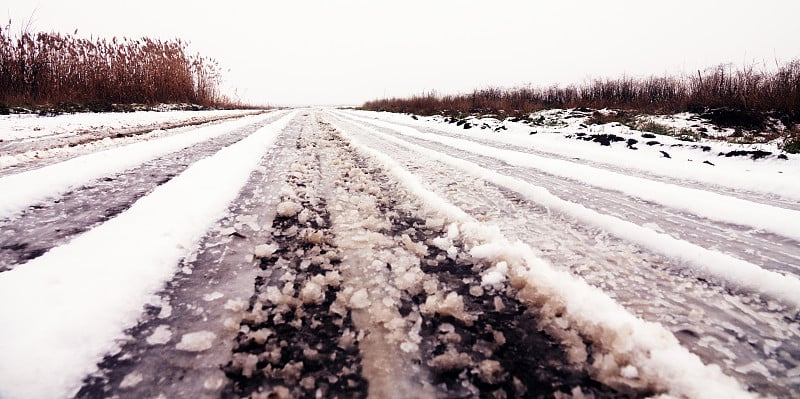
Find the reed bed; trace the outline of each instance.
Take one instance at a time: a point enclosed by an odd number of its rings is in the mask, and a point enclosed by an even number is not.
[[[0,104],[10,106],[57,104],[93,104],[97,105],[128,104],[189,103],[204,106],[215,106],[230,103],[219,91],[220,76],[218,63],[212,59],[188,53],[187,44],[179,39],[172,40],[115,38],[110,40],[99,38],[79,38],[74,34],[22,32],[13,35],[10,23],[4,28],[0,25]]]
[[[493,88],[476,90],[469,94],[451,95],[439,95],[434,92],[405,98],[387,98],[366,102],[363,109],[413,113],[422,115],[445,114],[453,115],[474,114],[492,114],[522,116],[545,109],[582,107],[595,109],[610,108],[650,113],[671,113],[725,108],[742,112],[771,113],[792,122],[800,122],[800,58],[780,65],[773,71],[758,70],[751,66],[736,69],[730,65],[722,65],[691,75],[638,78],[598,79],[579,85],[503,89]]]

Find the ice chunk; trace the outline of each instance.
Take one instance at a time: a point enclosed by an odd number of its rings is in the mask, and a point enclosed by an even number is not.
[[[313,244],[319,244],[323,243],[324,239],[324,235],[322,231],[316,230],[311,230],[309,231],[308,231],[305,238],[306,242]]]
[[[495,266],[491,268],[482,276],[482,280],[481,285],[483,286],[499,284],[505,281],[506,277],[508,273],[508,266],[506,262],[498,262]]]
[[[448,227],[447,232],[447,236],[450,240],[454,240],[458,237],[460,233],[458,225],[455,223],[451,223]]]
[[[278,244],[273,243],[271,244],[265,244],[257,245],[254,249],[254,255],[259,258],[266,258],[272,256],[279,248]]]
[[[325,284],[333,287],[337,287],[341,284],[342,278],[339,272],[337,271],[330,271],[325,274]]]
[[[452,241],[448,238],[442,237],[438,237],[432,240],[432,244],[439,249],[443,251],[447,251],[452,245]]]
[[[272,330],[264,328],[248,333],[248,338],[253,340],[257,344],[262,345],[268,340],[269,336],[273,334]]]
[[[173,310],[171,305],[167,303],[164,303],[159,313],[158,318],[163,319],[167,318],[171,316]]]
[[[218,375],[214,375],[209,377],[205,380],[203,385],[204,389],[211,391],[215,391],[221,389],[224,383],[228,380],[222,376]]]
[[[426,220],[425,227],[428,229],[437,231],[441,230],[444,226],[445,222],[445,220],[440,218],[430,218]]]
[[[282,217],[291,217],[296,215],[303,209],[302,205],[295,202],[289,201],[285,201],[278,204],[277,209],[277,214]]]
[[[484,360],[480,362],[476,371],[479,378],[483,381],[489,384],[495,384],[499,382],[502,375],[503,369],[501,365],[498,361],[492,360]]]
[[[470,295],[477,297],[479,297],[483,295],[484,293],[484,291],[482,287],[478,286],[470,286],[469,291]]]
[[[466,353],[459,353],[453,348],[449,348],[446,352],[433,358],[427,362],[429,366],[438,371],[445,371],[463,368],[469,365],[472,361],[471,357]]]
[[[355,309],[361,309],[365,308],[369,306],[369,300],[367,291],[363,288],[361,288],[352,295],[349,302],[350,306]]]
[[[311,216],[311,214],[309,210],[308,209],[304,209],[299,213],[298,218],[298,222],[302,225],[306,224],[309,220]]]
[[[247,302],[246,302],[240,298],[235,298],[237,299],[230,299],[225,303],[224,308],[225,309],[234,312],[239,312],[244,310],[247,306]]]
[[[143,375],[139,372],[133,372],[126,375],[121,382],[119,386],[121,388],[129,388],[134,387],[143,381]]]
[[[620,375],[625,378],[634,379],[638,378],[639,375],[636,367],[632,365],[628,365],[620,369]]]
[[[151,345],[166,344],[171,339],[172,335],[171,331],[167,325],[159,325],[154,331],[146,340],[147,343]]]
[[[176,345],[176,349],[184,351],[195,352],[201,352],[211,348],[214,340],[216,339],[216,334],[209,331],[199,331],[195,332],[189,333],[183,335],[180,342]]]
[[[454,292],[450,292],[443,298],[441,293],[427,297],[425,304],[422,305],[421,310],[426,313],[438,313],[443,316],[451,316],[464,322],[469,326],[476,318],[476,317],[465,312],[463,297]]]
[[[207,301],[208,302],[224,297],[224,294],[216,291],[211,293],[203,295],[203,300]]]
[[[308,281],[304,286],[301,291],[300,295],[302,300],[304,304],[313,304],[311,303],[320,304],[324,299],[324,292],[322,287],[318,284],[312,281]]]
[[[242,375],[248,378],[252,376],[253,371],[255,371],[257,366],[258,361],[258,357],[255,355],[247,353],[237,353],[233,355],[232,362],[233,367],[237,368],[242,370]]]
[[[410,353],[415,352],[418,350],[418,345],[414,343],[406,341],[402,343],[401,344],[401,350],[406,353]]]

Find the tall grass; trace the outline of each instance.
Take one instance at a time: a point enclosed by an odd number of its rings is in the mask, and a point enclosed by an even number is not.
[[[11,105],[34,105],[68,103],[89,104],[125,104],[188,103],[210,106],[228,102],[218,89],[220,76],[218,64],[212,59],[187,53],[187,44],[179,39],[166,41],[148,38],[132,39],[89,39],[77,37],[73,34],[21,32],[12,35],[10,23],[4,28],[0,25],[0,103]]]
[[[469,94],[453,95],[440,95],[429,93],[408,98],[389,98],[370,101],[363,105],[363,109],[413,113],[428,115],[443,113],[450,114],[499,114],[525,115],[539,110],[555,108],[613,108],[655,113],[670,113],[715,108],[728,108],[740,111],[775,112],[794,121],[800,121],[800,58],[781,65],[774,71],[760,71],[751,66],[735,69],[730,65],[723,65],[701,71],[694,75],[636,78],[600,79],[579,85],[501,89],[495,88],[476,90]]]

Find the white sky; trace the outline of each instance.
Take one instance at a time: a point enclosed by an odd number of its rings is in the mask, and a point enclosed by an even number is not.
[[[78,35],[178,38],[191,42],[191,50],[218,60],[225,70],[226,86],[238,88],[238,95],[246,101],[286,105],[315,104],[360,104],[366,100],[387,96],[406,96],[436,89],[439,93],[458,93],[491,86],[541,85],[579,83],[591,78],[688,72],[722,63],[766,63],[773,67],[776,59],[786,61],[800,57],[800,0],[723,1],[701,0],[609,0],[490,1],[346,0],[223,1],[143,0],[0,0],[0,12],[6,12],[17,28],[33,14],[33,30],[71,32],[78,28]]]

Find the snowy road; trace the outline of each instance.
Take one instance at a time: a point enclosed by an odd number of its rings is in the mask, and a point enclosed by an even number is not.
[[[437,398],[488,397],[647,397],[665,394],[680,397],[795,397],[800,395],[800,206],[791,178],[797,159],[775,175],[766,166],[761,187],[734,176],[707,182],[731,163],[689,178],[680,166],[629,167],[624,153],[574,146],[581,158],[545,139],[530,144],[398,115],[336,110],[297,110],[242,117],[65,156],[7,172],[0,183],[0,326],[0,398],[312,397]],[[20,135],[14,142],[36,143],[36,137]]]

